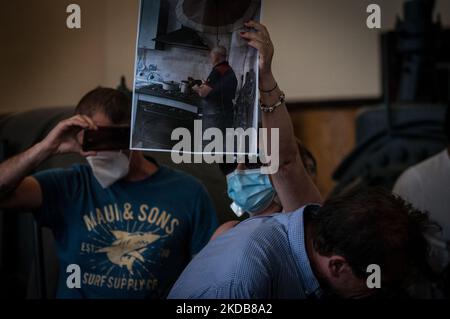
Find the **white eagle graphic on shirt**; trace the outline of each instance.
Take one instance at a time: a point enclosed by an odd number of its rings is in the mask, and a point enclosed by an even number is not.
[[[144,263],[145,261],[142,253],[147,250],[147,246],[158,240],[162,236],[152,233],[141,233],[143,232],[130,233],[122,231],[112,231],[112,233],[116,239],[109,247],[105,247],[97,250],[97,253],[105,253],[110,261],[112,263],[121,267],[125,266],[131,275],[133,275],[133,266],[136,260]]]

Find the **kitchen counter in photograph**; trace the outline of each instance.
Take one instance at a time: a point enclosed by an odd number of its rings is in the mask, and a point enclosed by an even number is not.
[[[163,90],[162,85],[156,84],[140,87],[135,90],[134,106],[134,111],[133,148],[158,149],[171,149],[179,141],[171,141],[171,135],[173,130],[181,127],[186,128],[193,133],[194,120],[199,119],[199,112],[201,109],[201,98],[195,94],[184,94],[177,90]]]
[[[201,106],[201,98],[197,94],[193,93],[188,94],[184,94],[179,90],[164,90],[161,84],[152,84],[136,89],[137,100],[141,101],[152,102],[177,108],[185,110],[194,113],[198,113],[199,109]]]

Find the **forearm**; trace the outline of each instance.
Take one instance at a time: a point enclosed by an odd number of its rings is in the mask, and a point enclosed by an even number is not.
[[[199,96],[203,98],[208,96],[211,92],[213,89],[207,85],[205,84],[203,84],[197,88],[196,92],[197,92]]]
[[[263,127],[269,129],[268,136],[268,152],[271,157],[272,143],[279,143],[279,168],[277,172],[272,175],[272,180],[283,207],[287,211],[291,211],[310,203],[321,203],[322,199],[319,192],[309,176],[302,162],[294,132],[292,121],[284,102],[271,113],[266,112],[262,112]],[[265,93],[261,92],[261,99],[263,104],[270,106],[278,102],[282,91],[278,88],[270,93]],[[273,89],[276,85],[276,81],[271,74],[260,78],[260,88],[265,91]],[[273,128],[279,128],[279,141],[272,141],[270,131]]]
[[[319,192],[309,176],[301,160],[294,133],[292,122],[285,104],[283,103],[270,112],[263,112],[262,117],[263,127],[268,129],[268,140],[266,152],[270,159],[278,157],[279,163],[278,170],[271,175],[271,179],[285,212],[295,210],[309,203],[320,203],[322,200]],[[259,23],[254,21],[246,22],[245,27],[252,28],[257,32],[241,32],[241,37],[247,41],[249,46],[256,48],[259,52],[259,75],[262,103],[270,108],[279,102],[281,95],[281,89],[275,88],[276,82],[273,76],[271,67],[274,54],[274,47],[267,28]],[[276,141],[271,141],[272,129],[278,129],[279,139]],[[277,152],[279,154],[272,154],[272,151]],[[277,163],[270,163],[271,167]],[[277,143],[278,148],[274,146]]]
[[[52,154],[51,150],[42,143],[38,143],[26,151],[18,155],[11,158],[0,164],[0,201],[5,200],[17,187],[23,179],[27,176],[45,160]]]
[[[270,129],[275,128],[279,128],[279,141],[283,143],[279,143],[279,162],[281,166],[291,163],[296,160],[296,155],[298,154],[298,150],[291,118],[287,110],[285,103],[284,103],[278,107],[271,113],[262,112],[262,119],[263,127],[269,129],[268,139],[268,152],[270,156],[272,143],[271,139]],[[281,92],[280,88],[277,87],[275,90],[269,93],[265,93],[261,92],[261,100],[263,104],[271,106],[278,102]],[[277,85],[276,81],[271,73],[260,77],[260,88],[265,91],[270,90]]]

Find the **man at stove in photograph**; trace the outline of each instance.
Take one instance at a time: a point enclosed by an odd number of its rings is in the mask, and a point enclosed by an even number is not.
[[[234,103],[238,82],[235,73],[227,60],[227,49],[222,46],[215,46],[211,51],[209,55],[213,68],[206,81],[201,85],[194,86],[193,89],[199,96],[203,98],[203,129],[214,127],[218,128],[225,132],[225,129],[233,127]]]

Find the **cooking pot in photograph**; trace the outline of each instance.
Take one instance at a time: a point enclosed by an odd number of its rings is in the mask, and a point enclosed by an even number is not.
[[[178,91],[180,88],[180,84],[178,82],[172,81],[165,81],[163,82],[162,83],[163,89],[169,91]]]
[[[180,85],[180,87],[181,93],[186,94],[190,94],[191,92],[191,86],[189,82],[187,81],[182,81]]]

